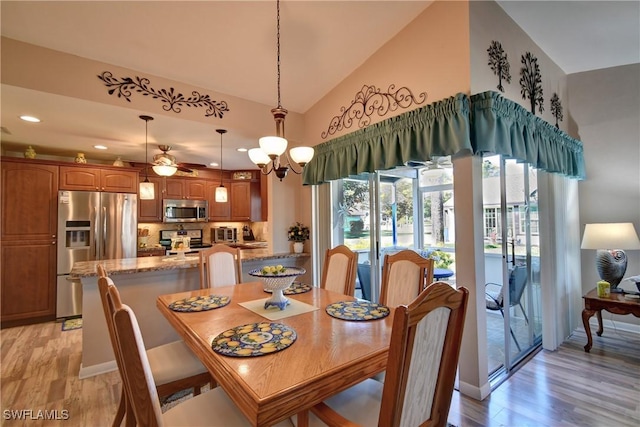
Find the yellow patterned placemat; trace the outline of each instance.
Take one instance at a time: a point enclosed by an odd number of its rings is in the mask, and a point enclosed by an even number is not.
[[[247,309],[256,313],[270,320],[276,320],[301,314],[319,309],[320,308],[293,299],[289,299],[290,304],[283,310],[281,310],[277,307],[272,306],[266,309],[264,307],[264,303],[269,298],[266,298],[239,303],[239,304]]]
[[[338,319],[359,321],[374,320],[384,318],[390,314],[390,309],[386,306],[380,304],[367,301],[340,301],[327,306],[325,310],[329,315]]]
[[[284,324],[264,322],[238,326],[223,332],[217,336],[212,341],[212,349],[217,353],[228,356],[243,357],[260,356],[282,350],[293,344],[297,340],[297,335],[294,329]]]
[[[225,296],[210,295],[208,296],[198,296],[187,298],[172,302],[169,306],[170,309],[174,311],[185,312],[193,312],[206,311],[226,306],[230,301],[230,296]]]

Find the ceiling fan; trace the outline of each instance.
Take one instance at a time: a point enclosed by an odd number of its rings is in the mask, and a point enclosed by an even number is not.
[[[453,167],[450,156],[432,156],[430,160],[422,161],[410,161],[406,162],[406,166],[417,168],[421,168],[424,172],[439,169],[448,169]]]
[[[177,163],[175,157],[168,153],[172,147],[167,145],[158,145],[158,147],[161,151],[161,153],[153,155],[153,159],[152,166],[171,166],[176,167],[178,171],[189,173],[193,172],[192,168],[204,168],[207,166],[199,164],[181,163]]]

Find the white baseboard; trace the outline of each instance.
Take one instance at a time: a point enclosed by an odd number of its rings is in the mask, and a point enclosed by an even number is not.
[[[79,379],[83,379],[106,373],[111,372],[118,369],[115,360],[91,366],[86,368],[81,365],[79,373]]]
[[[640,325],[618,321],[607,318],[607,315],[614,316],[614,315],[603,310],[602,313],[602,319],[603,327],[605,330],[618,330],[626,332],[640,335]],[[598,323],[595,315],[590,318],[589,322],[592,332],[596,331],[598,327]]]
[[[459,382],[459,392],[464,395],[477,400],[483,400],[490,395],[491,391],[491,387],[488,382],[483,385],[479,387],[460,381]]]

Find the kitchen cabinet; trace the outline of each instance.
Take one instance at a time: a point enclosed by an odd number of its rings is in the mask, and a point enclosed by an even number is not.
[[[161,256],[165,256],[166,252],[165,248],[160,247],[158,248],[150,248],[138,249],[137,253],[137,257],[142,257]]]
[[[150,200],[141,200],[138,193],[138,223],[155,222],[162,222],[163,218],[162,206],[163,192],[163,178],[156,176],[149,176],[148,179],[154,186],[154,199]],[[145,178],[141,173],[139,180],[140,182],[144,182]]]
[[[252,217],[256,217],[259,215],[252,215],[253,211],[251,207],[255,207],[258,200],[252,197],[252,183],[249,181],[240,181],[238,182],[231,182],[229,185],[229,191],[231,204],[230,205],[230,220],[235,221],[248,221],[252,219]]]
[[[207,181],[199,179],[185,178],[176,177],[174,178],[165,178],[165,190],[164,199],[188,199],[205,200],[207,197],[207,193],[206,189],[207,185]]]
[[[39,163],[28,160],[2,158],[2,188],[1,205],[2,209],[0,258],[2,263],[0,299],[1,323],[3,327],[54,320],[56,307],[57,201],[59,178],[59,167],[53,164]]]
[[[209,208],[209,221],[229,221],[230,217],[230,200],[224,203],[220,203],[215,201],[215,193],[216,189],[220,186],[220,181],[207,182],[207,187],[206,191]],[[229,195],[229,188],[227,182],[227,190]]]
[[[60,166],[60,190],[67,190],[96,191],[126,193],[137,193],[138,183],[138,171],[121,170],[114,168],[101,168],[93,166]]]

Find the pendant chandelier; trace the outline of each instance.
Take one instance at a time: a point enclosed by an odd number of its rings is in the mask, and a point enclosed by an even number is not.
[[[220,186],[216,188],[215,195],[215,202],[221,203],[225,203],[228,201],[228,197],[227,188],[224,187],[223,182],[223,171],[222,148],[222,135],[228,131],[224,129],[216,129],[216,132],[220,134]]]
[[[155,187],[153,183],[149,182],[148,177],[148,122],[154,118],[150,116],[142,115],[138,117],[145,121],[145,180],[139,183],[139,194],[141,200],[153,200],[155,197]]]
[[[276,124],[276,136],[266,136],[259,139],[260,148],[249,149],[248,154],[252,162],[261,168],[261,172],[266,175],[272,172],[282,181],[290,169],[297,174],[301,173],[304,166],[313,158],[314,150],[312,147],[298,147],[292,148],[289,152],[292,160],[300,166],[300,171],[297,171],[293,166],[286,153],[288,142],[285,138],[284,127],[284,121],[288,111],[281,106],[280,82],[280,1],[277,0],[277,107],[271,110]]]

